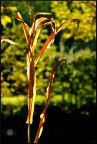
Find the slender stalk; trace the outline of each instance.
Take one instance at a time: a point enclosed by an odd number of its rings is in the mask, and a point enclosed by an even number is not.
[[[30,27],[31,25],[32,21],[31,23],[32,18],[32,14],[31,13],[33,8],[30,0],[29,3],[29,9],[30,21]]]
[[[30,144],[30,124],[28,124],[28,144]]]
[[[30,114],[29,116],[28,129],[27,134],[28,132],[28,144],[30,144],[30,140],[31,136],[30,138],[31,133],[31,129],[30,120]],[[31,21],[32,17],[31,12],[32,12],[31,1],[29,1],[29,9],[30,21],[30,27],[31,25]],[[28,99],[28,112],[29,110],[31,114],[30,100],[30,96]],[[29,54],[30,46],[30,42],[29,45],[28,52]]]

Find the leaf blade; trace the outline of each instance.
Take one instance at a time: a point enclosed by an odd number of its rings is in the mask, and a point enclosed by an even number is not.
[[[46,112],[49,102],[51,94],[51,90],[53,82],[55,76],[55,72],[58,66],[64,61],[66,66],[67,60],[65,58],[61,60],[55,65],[55,66],[52,71],[50,75],[50,83],[47,89],[47,98],[44,109],[43,110],[43,111],[40,116],[40,120],[38,129],[36,135],[34,142],[34,143],[38,143],[38,139],[39,139],[42,133],[43,129],[43,125],[45,121],[46,117]]]
[[[38,54],[34,61],[35,66],[36,65],[38,61],[47,47],[51,42],[54,38],[55,35],[54,32],[52,33],[51,34],[46,41]]]
[[[1,42],[5,41],[6,42],[10,43],[11,44],[17,44],[11,40],[7,38],[1,38]]]
[[[27,43],[29,44],[29,37],[27,33],[27,27],[29,30],[29,27],[24,21],[20,13],[18,11],[16,15],[15,16],[15,17],[18,21],[22,22],[24,32]]]
[[[69,20],[60,25],[56,30],[56,34],[67,26],[71,24],[72,22],[76,22],[78,24],[77,29],[78,29],[80,21],[79,19],[73,19]]]

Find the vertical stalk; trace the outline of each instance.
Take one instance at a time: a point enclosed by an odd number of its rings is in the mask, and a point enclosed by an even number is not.
[[[31,130],[30,125],[30,119],[29,117],[28,129],[28,133],[27,131],[28,135],[28,144],[30,144],[30,128]]]
[[[27,96],[29,96],[28,99],[28,111],[30,112],[29,116],[28,125],[28,129],[27,133],[28,135],[28,144],[30,144],[30,140],[31,136],[30,138],[31,132],[31,127],[30,123],[31,111],[32,107],[30,95]],[[32,17],[31,12],[32,10],[31,5],[31,1],[29,1],[29,8],[30,22],[30,27],[31,25],[31,21]],[[28,52],[28,56],[29,56],[30,48],[30,40],[29,42]],[[29,71],[29,80],[30,78],[30,70]],[[30,59],[29,58],[29,62],[30,64]],[[30,69],[30,65],[29,66]]]
[[[30,21],[30,27],[31,25],[32,21],[31,23],[32,17],[31,13],[33,8],[32,9],[31,2],[30,0],[29,3],[29,9]]]

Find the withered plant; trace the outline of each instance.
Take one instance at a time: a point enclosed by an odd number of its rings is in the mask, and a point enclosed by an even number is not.
[[[64,29],[73,22],[76,22],[79,27],[79,19],[72,19],[65,22],[58,27],[57,28],[53,17],[51,13],[38,12],[35,14],[31,24],[31,26],[28,26],[23,19],[20,13],[18,12],[15,17],[16,19],[22,23],[23,28],[26,39],[28,45],[27,62],[27,68],[28,86],[28,114],[26,122],[28,125],[28,143],[30,143],[30,126],[33,122],[34,108],[35,104],[36,90],[36,68],[35,70],[36,65],[41,57],[48,46],[49,45],[54,42],[55,36],[63,29]],[[39,125],[34,142],[34,143],[38,143],[38,139],[39,139],[42,133],[43,129],[43,123],[45,122],[46,118],[46,112],[49,102],[51,94],[51,90],[57,67],[63,62],[64,62],[66,66],[66,62],[67,62],[65,58],[64,58],[58,62],[54,67],[51,72],[50,76],[50,80],[49,85],[47,89],[47,91],[46,102],[43,110],[40,116],[40,120]],[[36,48],[37,44],[37,42],[41,29],[49,25],[51,27],[52,31],[50,35],[49,35],[47,39],[44,43],[37,56],[35,58],[34,52]],[[14,42],[6,38],[2,38],[1,41],[6,41],[12,44],[14,44]]]

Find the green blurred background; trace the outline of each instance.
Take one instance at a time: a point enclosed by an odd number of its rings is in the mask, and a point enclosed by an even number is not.
[[[47,87],[49,83],[49,78],[51,70],[58,61],[63,58],[67,58],[67,66],[61,65],[57,70],[52,89],[52,92],[50,102],[50,106],[57,106],[61,109],[65,111],[70,112],[77,110],[84,106],[89,107],[96,105],[96,1],[73,1],[69,2],[65,1],[33,1],[30,6],[30,3],[26,1],[1,1],[1,38],[6,37],[14,41],[17,45],[11,45],[5,42],[2,43],[1,48],[1,103],[2,113],[6,116],[10,115],[14,115],[18,113],[24,105],[27,105],[27,100],[28,82],[26,72],[27,74],[26,62],[27,52],[28,48],[23,31],[22,25],[14,18],[17,11],[19,11],[27,24],[30,25],[30,18],[29,11],[32,7],[32,19],[36,12],[48,12],[52,13],[54,18],[56,22],[57,27],[64,22],[68,20],[77,18],[80,19],[80,23],[78,31],[76,29],[77,25],[73,23],[63,30],[56,36],[54,44],[51,45],[50,48],[47,48],[39,62],[36,67],[37,84],[37,88],[36,104],[41,105],[45,105]],[[35,56],[37,55],[40,49],[47,38],[49,34],[49,26],[48,28],[43,29],[38,40],[37,47],[35,51]],[[86,114],[89,114],[89,111],[82,111]]]

